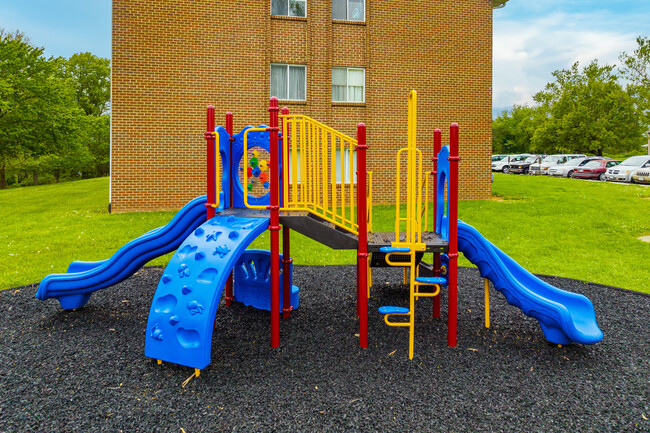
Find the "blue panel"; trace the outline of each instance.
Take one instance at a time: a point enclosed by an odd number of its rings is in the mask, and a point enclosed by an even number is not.
[[[89,299],[92,292],[119,283],[130,276],[152,259],[175,250],[186,237],[206,219],[206,195],[194,199],[182,208],[167,225],[150,231],[126,244],[107,260],[95,262],[72,262],[68,269],[68,273],[62,274],[52,274],[45,277],[39,285],[36,297],[42,300],[53,298],[58,299],[62,307],[68,309],[81,308]]]
[[[249,244],[269,226],[269,220],[265,218],[254,218],[217,215],[192,232],[185,240],[169,262],[155,292],[148,319],[145,344],[145,355],[152,358],[201,369],[210,363],[213,324],[224,285],[234,265]]]
[[[244,208],[244,189],[239,178],[239,169],[243,156],[243,144],[244,134],[246,130],[252,128],[252,126],[246,126],[242,131],[233,135],[232,152],[232,165],[223,170],[222,184],[224,191],[229,189],[230,176],[233,176],[233,199],[232,206],[238,208]],[[259,147],[270,153],[270,133],[267,131],[256,131],[248,133],[248,148]],[[224,128],[220,127],[216,129],[219,134],[220,152],[222,159],[222,167],[228,166],[230,147],[229,137]],[[270,205],[270,191],[261,197],[255,197],[248,194],[248,201],[250,205]],[[279,150],[279,173],[282,174],[282,152]],[[282,203],[282,179],[280,179],[280,203]],[[266,128],[266,125],[260,125],[259,128]]]
[[[448,145],[442,147],[438,155],[437,166],[436,172],[437,172],[436,186],[437,196],[436,217],[436,232],[444,239],[449,241],[448,205],[444,197],[445,186],[448,185],[450,167],[448,158],[450,154],[450,150]]]
[[[502,292],[509,303],[518,307],[526,314],[538,320],[547,340],[556,344],[568,344],[572,342],[592,344],[602,340],[603,334],[597,324],[594,307],[589,299],[582,295],[562,290],[548,284],[527,271],[481,235],[477,230],[459,220],[458,231],[458,248],[470,262],[478,266],[481,276],[492,281],[496,289]]]
[[[407,314],[409,313],[409,309],[404,307],[390,306],[383,306],[378,309],[379,313],[384,315],[389,314]]]
[[[234,295],[235,301],[240,302],[247,306],[251,306],[255,308],[270,311],[270,307],[271,303],[270,298],[271,293],[270,288],[270,251],[266,250],[252,249],[248,249],[241,256],[237,262],[234,269]],[[289,267],[289,278],[292,289],[290,303],[294,310],[299,307],[299,291],[297,286],[292,285],[292,265],[290,262]],[[279,282],[280,293],[279,313],[282,313],[283,301],[283,290],[282,263],[283,255],[280,255]]]

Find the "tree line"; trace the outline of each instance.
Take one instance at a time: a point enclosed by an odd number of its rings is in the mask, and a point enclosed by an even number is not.
[[[78,53],[67,59],[62,57],[44,57],[43,48],[33,46],[28,38],[20,31],[8,32],[0,28],[0,189],[13,185],[35,185],[46,182],[58,182],[64,180],[105,176],[109,174],[110,151],[110,60],[87,53]]]
[[[637,48],[630,54],[623,52],[619,55],[620,66],[599,65],[597,59],[582,68],[577,61],[571,68],[552,72],[554,81],[546,85],[544,89],[533,96],[534,106],[516,105],[500,114],[493,122],[493,152],[506,154],[525,153],[551,154],[556,153],[580,153],[600,155],[622,155],[642,152],[641,145],[647,142],[646,132],[650,124],[650,37],[637,37]]]

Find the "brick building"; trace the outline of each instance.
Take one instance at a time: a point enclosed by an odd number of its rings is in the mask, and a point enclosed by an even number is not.
[[[369,167],[374,173],[373,189],[375,202],[394,202],[395,152],[406,144],[408,91],[418,90],[418,143],[426,158],[432,157],[432,130],[441,127],[445,143],[450,122],[459,122],[461,134],[460,199],[487,199],[490,195],[492,47],[492,0],[422,0],[415,2],[378,0],[113,0],[113,57],[111,179],[110,203],[114,212],[180,208],[187,200],[204,193],[205,141],[205,106],[215,104],[218,124],[224,125],[223,112],[233,111],[235,133],[246,125],[268,123],[267,104],[272,92],[295,114],[305,114],[354,137],[357,123],[363,121],[368,126]]]

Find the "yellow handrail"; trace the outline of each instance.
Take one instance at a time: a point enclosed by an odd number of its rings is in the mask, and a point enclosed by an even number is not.
[[[283,175],[286,180],[283,186],[284,204],[281,210],[303,210],[311,212],[328,221],[353,233],[358,235],[358,225],[356,221],[356,189],[355,170],[356,140],[304,115],[289,115],[279,115],[282,122],[283,146]],[[371,219],[371,203],[368,204],[368,212]]]
[[[372,233],[372,224],[373,220],[372,209],[372,176],[373,172],[368,170],[367,175],[368,184],[367,193],[367,231]]]

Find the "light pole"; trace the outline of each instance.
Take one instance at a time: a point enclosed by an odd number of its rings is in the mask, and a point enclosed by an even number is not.
[[[646,132],[648,135],[648,142],[647,147],[648,155],[650,155],[650,130],[646,131]]]

